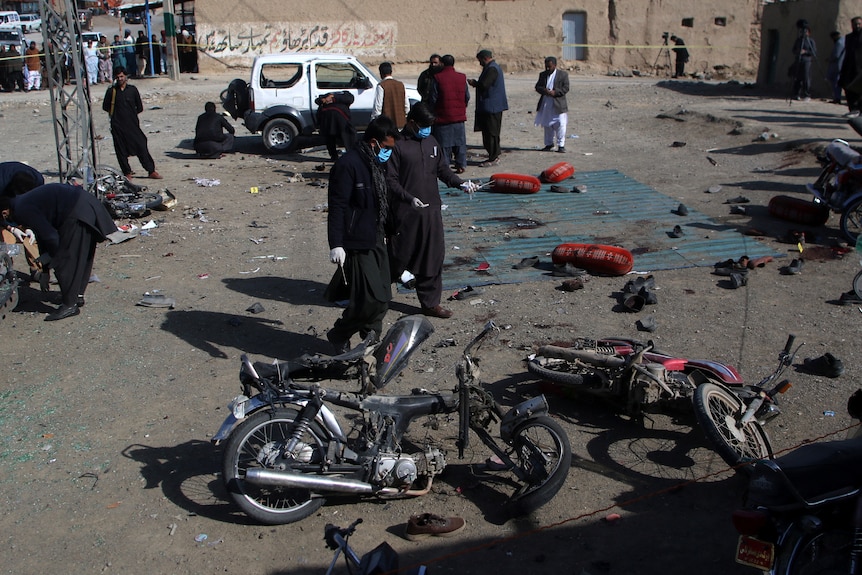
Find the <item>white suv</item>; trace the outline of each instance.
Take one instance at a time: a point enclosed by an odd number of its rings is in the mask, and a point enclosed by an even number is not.
[[[28,33],[36,31],[41,28],[42,22],[40,15],[36,14],[21,14],[20,19],[21,27],[24,33]]]
[[[350,54],[272,54],[255,57],[249,84],[241,79],[233,80],[222,93],[221,102],[234,119],[243,118],[245,126],[253,133],[261,132],[265,146],[271,151],[293,151],[297,146],[297,135],[310,136],[317,130],[317,112],[314,100],[320,95],[336,91],[348,91],[355,97],[351,109],[352,121],[357,130],[363,130],[370,121],[378,79],[367,67]],[[408,98],[411,104],[421,99],[414,86],[406,85]]]

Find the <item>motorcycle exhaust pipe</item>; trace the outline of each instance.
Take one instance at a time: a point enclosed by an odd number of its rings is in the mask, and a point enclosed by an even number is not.
[[[258,485],[302,488],[314,491],[325,491],[358,494],[369,494],[375,491],[374,487],[369,483],[347,478],[328,477],[255,468],[246,470],[245,481]]]

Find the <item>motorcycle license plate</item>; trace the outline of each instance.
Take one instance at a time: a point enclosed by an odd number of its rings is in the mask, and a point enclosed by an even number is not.
[[[737,547],[736,561],[741,564],[761,569],[766,572],[772,568],[774,561],[774,545],[768,542],[762,541],[752,537],[740,535]]]

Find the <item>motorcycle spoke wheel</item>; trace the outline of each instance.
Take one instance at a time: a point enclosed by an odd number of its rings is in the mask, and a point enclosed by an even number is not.
[[[567,434],[555,421],[548,417],[536,417],[519,426],[513,434],[510,457],[527,478],[511,497],[514,514],[521,515],[531,513],[551,500],[562,487],[565,482],[571,463],[571,449]]]
[[[225,448],[223,475],[226,487],[232,499],[247,515],[264,524],[274,525],[291,523],[302,519],[317,511],[325,501],[308,490],[289,487],[257,485],[243,481],[247,470],[254,468],[287,469],[292,461],[278,455],[278,450],[288,439],[298,412],[292,409],[280,408],[256,413],[244,421],[233,431]],[[296,451],[298,463],[306,464],[321,460],[326,451],[325,435],[317,425],[313,424],[302,436]]]
[[[840,220],[840,228],[842,233],[851,243],[855,243],[860,233],[862,233],[862,198],[849,206],[842,214]]]
[[[785,568],[779,572],[789,575],[845,575],[850,572],[850,559],[853,537],[851,530],[839,530],[835,529],[819,533],[801,536],[787,558],[789,562]]]
[[[715,450],[727,464],[742,471],[748,466],[742,464],[756,460],[772,458],[772,450],[768,438],[759,423],[751,422],[740,428],[736,423],[736,417],[744,407],[739,398],[721,386],[711,383],[704,383],[696,389],[693,398],[693,406],[698,423]]]

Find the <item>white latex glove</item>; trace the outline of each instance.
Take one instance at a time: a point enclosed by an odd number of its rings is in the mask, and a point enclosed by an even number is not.
[[[36,238],[35,234],[32,229],[26,229],[25,232],[25,236],[29,238],[29,245],[33,246],[34,242],[35,244]]]
[[[421,208],[425,208],[429,206],[429,204],[423,202],[418,198],[414,197],[412,201],[412,203],[413,207],[418,209]]]
[[[343,266],[346,260],[346,254],[345,250],[341,247],[337,247],[330,250],[330,259],[331,263],[338,264],[339,266]]]
[[[471,181],[466,181],[459,186],[464,191],[468,193],[473,193],[479,190],[479,185]]]
[[[29,238],[29,244],[32,246],[35,240],[35,236],[34,232],[30,229],[22,230],[16,227],[12,227],[10,231],[15,238],[19,242],[24,243],[25,238]]]

